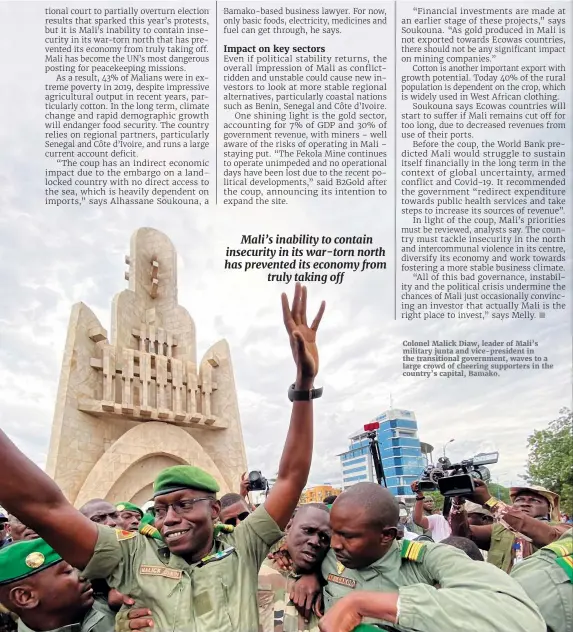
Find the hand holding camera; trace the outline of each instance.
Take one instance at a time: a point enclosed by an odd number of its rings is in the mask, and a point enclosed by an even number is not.
[[[481,454],[453,465],[447,457],[440,457],[436,465],[428,465],[424,470],[420,479],[417,483],[417,494],[438,489],[445,498],[460,496],[471,498],[480,498],[487,494],[486,500],[490,497],[486,487],[476,494],[476,483],[486,481],[490,479],[490,472],[485,465],[497,463],[499,458],[499,452]],[[479,499],[475,501],[484,504]]]
[[[474,490],[473,495],[469,496],[469,500],[478,504],[483,505],[492,497],[488,490],[486,483],[482,480],[476,479],[474,482]]]

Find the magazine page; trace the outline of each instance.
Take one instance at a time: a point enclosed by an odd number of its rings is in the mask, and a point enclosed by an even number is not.
[[[18,617],[31,629],[47,619],[46,600],[33,607],[5,588],[64,559],[91,580],[105,580],[81,611],[60,604],[53,628],[79,623],[101,605],[110,631],[117,625],[188,631],[352,630],[362,623],[403,630],[461,629],[470,618],[480,630],[567,630],[573,614],[559,591],[570,589],[570,540],[573,509],[571,386],[571,71],[571,2],[559,0],[379,0],[17,1],[0,1],[0,251],[5,267],[0,317],[0,395],[3,405],[0,457],[6,469],[0,501],[0,579],[1,624],[12,630]],[[367,568],[391,568],[375,580]],[[547,572],[560,573],[552,593]]]

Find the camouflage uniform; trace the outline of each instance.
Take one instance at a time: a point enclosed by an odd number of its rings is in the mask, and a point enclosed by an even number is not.
[[[318,632],[318,618],[313,613],[308,624],[305,623],[304,619],[298,612],[289,597],[292,586],[299,576],[291,572],[285,571],[279,568],[273,560],[266,560],[261,567],[258,576],[258,591],[257,595],[259,614],[259,627],[258,632]]]

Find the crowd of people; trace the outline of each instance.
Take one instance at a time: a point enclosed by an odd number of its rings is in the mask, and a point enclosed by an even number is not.
[[[434,511],[433,502],[414,485],[415,503],[411,510],[376,483],[359,483],[322,503],[298,504],[309,474],[313,445],[313,403],[323,392],[314,385],[319,366],[316,335],[325,307],[323,302],[313,323],[307,324],[307,289],[297,284],[292,304],[282,295],[283,316],[296,367],[295,380],[287,392],[293,410],[276,480],[262,505],[250,505],[246,480],[242,479],[239,492],[217,496],[221,488],[211,474],[191,465],[177,465],[161,471],[154,482],[151,508],[146,511],[128,501],[95,499],[76,510],[53,481],[31,461],[0,431],[0,458],[8,474],[0,488],[0,503],[10,514],[0,516],[0,629],[27,632],[104,632],[150,629],[168,632],[350,632],[365,624],[372,630],[431,632],[462,630],[513,632],[573,632],[573,529],[560,519],[558,495],[536,486],[511,489],[511,506],[491,497],[485,484],[478,481],[471,498],[454,498],[448,517]]]

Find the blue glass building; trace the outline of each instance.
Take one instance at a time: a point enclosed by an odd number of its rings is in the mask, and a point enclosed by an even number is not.
[[[415,415],[412,411],[391,409],[376,417],[372,422],[379,422],[380,426],[377,432],[377,439],[379,443],[382,462],[389,490],[397,497],[413,496],[410,484],[419,478],[426,464],[421,448]],[[367,433],[363,429],[351,434],[349,447],[347,451],[339,455],[342,469],[343,487],[344,489],[356,483],[366,481],[375,482],[376,478],[368,445]]]

